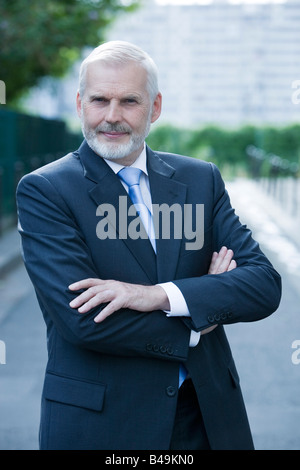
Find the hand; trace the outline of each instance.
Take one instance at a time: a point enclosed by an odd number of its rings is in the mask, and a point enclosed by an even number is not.
[[[220,251],[219,253],[215,252],[213,254],[211,262],[209,269],[208,274],[219,274],[230,271],[236,268],[237,266],[236,261],[232,259],[234,255],[233,251],[231,249],[227,249],[227,247],[223,246]]]
[[[95,323],[99,323],[107,317],[123,307],[142,312],[149,312],[155,310],[167,310],[170,308],[168,298],[163,288],[157,285],[151,286],[146,286],[133,284],[112,280],[104,280],[91,278],[76,282],[70,285],[69,289],[75,291],[85,289],[85,292],[77,296],[74,300],[70,302],[70,307],[78,309],[79,313],[85,313],[99,305],[108,303],[94,319]]]
[[[74,283],[69,286],[69,290],[76,291],[84,289],[85,291],[70,302],[70,307],[78,309],[79,313],[86,313],[90,310],[102,304],[107,304],[94,319],[95,323],[99,323],[118,310],[122,308],[127,308],[143,312],[149,312],[155,310],[170,310],[169,300],[164,290],[159,285],[147,286],[127,283],[113,280],[103,280],[95,278],[89,278]],[[209,270],[209,274],[218,274],[233,269],[237,265],[232,258],[234,253],[223,246],[219,254],[214,252]],[[211,327],[202,332],[203,335],[215,328]]]
[[[226,247],[222,247],[219,253],[215,252],[213,254],[211,262],[209,269],[208,274],[220,274],[235,269],[237,266],[236,262],[232,259],[234,254],[232,250]],[[201,335],[209,333],[215,329],[219,325],[214,325],[204,330],[202,330]]]

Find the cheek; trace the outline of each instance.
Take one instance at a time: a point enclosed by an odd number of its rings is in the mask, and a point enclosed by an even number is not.
[[[101,111],[98,109],[93,108],[95,107],[90,107],[86,106],[88,107],[83,108],[83,117],[86,124],[91,127],[96,127],[103,119],[103,117]]]
[[[135,113],[134,117],[132,117],[131,124],[133,128],[133,126],[137,129],[144,129],[150,117],[149,116],[149,110],[148,108],[146,109],[139,110],[139,112]]]

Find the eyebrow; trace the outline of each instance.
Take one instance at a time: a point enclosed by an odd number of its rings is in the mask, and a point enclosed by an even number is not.
[[[106,98],[104,94],[100,93],[96,94],[94,94],[89,96],[89,100],[91,101],[98,98],[109,99],[107,98]]]
[[[133,92],[134,93],[130,93],[130,91],[128,94],[124,94],[124,95],[118,98],[119,99],[122,101],[128,99],[132,99],[141,100],[142,97],[138,94]],[[90,101],[101,98],[106,100],[110,100],[112,98],[107,97],[104,93],[96,93],[89,96],[89,98]]]

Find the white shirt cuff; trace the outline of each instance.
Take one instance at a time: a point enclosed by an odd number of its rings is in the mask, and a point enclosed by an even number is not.
[[[178,287],[173,283],[169,282],[159,284],[165,291],[168,297],[170,305],[170,310],[166,312],[168,317],[181,316],[190,317],[189,310],[183,295]],[[191,329],[190,341],[189,346],[192,347],[196,347],[200,339],[201,332],[197,332]]]
[[[191,330],[190,340],[189,347],[196,347],[199,342],[201,334],[201,332],[197,332],[193,330]]]
[[[185,316],[190,317],[189,310],[183,295],[178,287],[172,282],[168,282],[159,284],[165,291],[168,297],[170,305],[170,311],[165,311],[167,314],[167,316]]]

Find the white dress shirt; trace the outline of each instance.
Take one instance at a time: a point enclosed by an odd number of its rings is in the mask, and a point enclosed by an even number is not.
[[[184,316],[189,317],[190,315],[185,299],[179,288],[173,282],[167,282],[158,284],[164,289],[168,297],[170,305],[170,310],[165,312],[169,317],[174,316]],[[144,202],[148,209],[153,215],[152,206],[152,202],[147,168],[146,159],[146,150],[144,145],[142,153],[131,166],[143,170],[140,179],[140,188]],[[190,347],[194,347],[198,344],[200,337],[200,333],[193,330],[191,330],[190,343]],[[111,160],[105,159],[106,162],[116,174],[125,166]],[[128,192],[128,186],[121,180],[120,180],[127,192]]]

